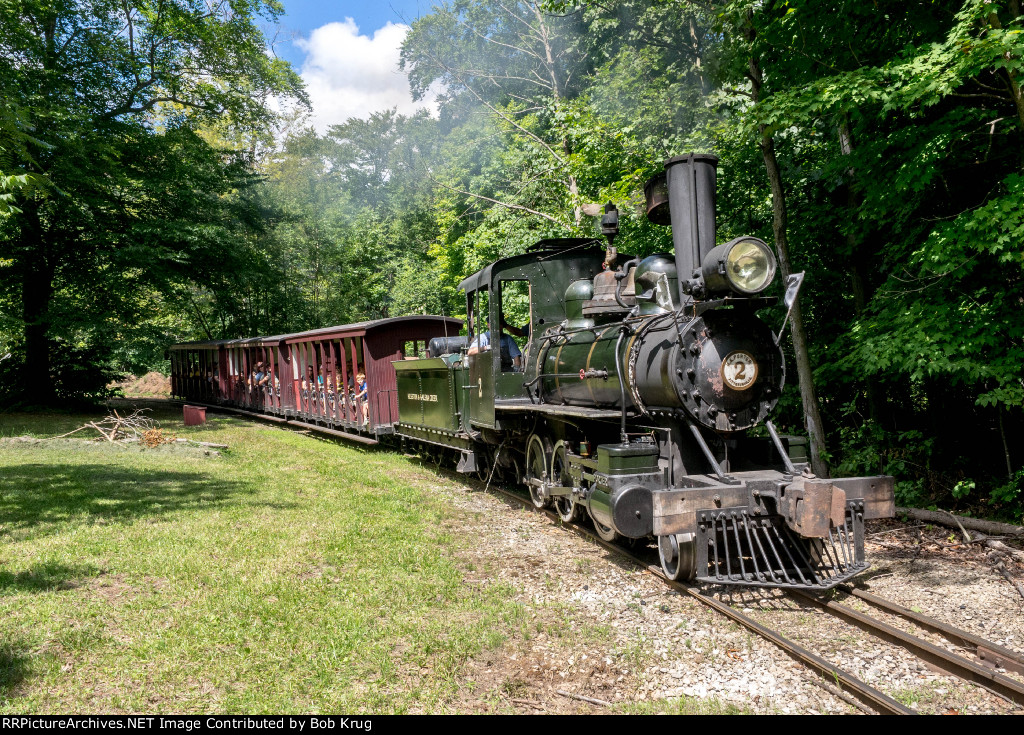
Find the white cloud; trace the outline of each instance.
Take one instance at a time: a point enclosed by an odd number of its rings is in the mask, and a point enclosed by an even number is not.
[[[329,125],[342,123],[349,117],[367,118],[372,112],[395,107],[403,114],[409,114],[422,107],[437,111],[433,95],[417,103],[412,100],[407,77],[399,68],[401,44],[409,30],[408,26],[390,22],[373,32],[372,37],[360,35],[358,27],[352,18],[346,18],[343,23],[333,22],[315,29],[308,39],[300,39],[295,43],[307,54],[300,70],[313,106],[312,121],[318,131],[323,132]]]

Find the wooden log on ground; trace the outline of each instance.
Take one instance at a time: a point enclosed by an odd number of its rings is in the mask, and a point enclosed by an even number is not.
[[[1018,551],[995,539],[985,539],[983,544],[988,548],[1012,558],[1019,562],[1024,563],[1024,552]]]
[[[946,511],[933,511],[910,508],[896,507],[896,515],[904,515],[915,520],[935,523],[954,528],[961,527],[989,534],[1011,536],[1024,536],[1024,526],[1020,526],[955,515]]]

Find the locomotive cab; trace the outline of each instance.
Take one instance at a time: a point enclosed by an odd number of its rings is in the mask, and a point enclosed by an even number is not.
[[[466,294],[468,338],[464,360],[471,389],[468,394],[469,408],[466,431],[482,430],[515,431],[520,420],[519,409],[539,405],[538,366],[546,347],[546,334],[563,326],[578,300],[567,302],[562,296],[573,284],[590,284],[602,271],[603,253],[596,239],[543,239],[524,254],[500,260],[465,279],[458,287]]]

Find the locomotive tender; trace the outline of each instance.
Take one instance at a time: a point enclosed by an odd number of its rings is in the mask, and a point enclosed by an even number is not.
[[[434,451],[458,455],[458,470],[525,484],[536,507],[552,506],[566,523],[588,515],[602,539],[655,539],[663,570],[671,580],[826,590],[865,570],[864,520],[894,515],[893,477],[816,478],[804,462],[795,461],[768,418],[784,386],[785,364],[778,337],[755,313],[776,300],[761,295],[775,279],[776,263],[772,250],[760,239],[744,236],[719,245],[715,241],[715,156],[690,154],[666,162],[664,175],[647,183],[648,215],[653,222],[672,225],[675,252],[638,259],[616,252],[617,212],[609,205],[601,222],[608,248],[591,239],[543,240],[523,255],[498,260],[460,283],[467,299],[467,336],[454,337],[423,332],[430,356],[396,355],[393,375],[382,374],[370,395],[397,396],[397,421],[350,426],[357,413],[344,408],[349,398],[333,368],[330,348],[320,348],[325,360],[295,357],[297,350],[278,349],[272,366],[286,378],[284,390],[271,388],[270,413],[354,437],[392,433]],[[311,414],[302,396],[315,382],[300,380],[301,365],[316,363],[336,390],[344,418],[315,410],[329,405],[324,388]],[[529,308],[529,324],[508,326],[504,314]],[[748,437],[748,430],[763,422],[768,438]],[[271,340],[299,345],[308,337],[293,335]],[[525,336],[522,349],[505,330]]]

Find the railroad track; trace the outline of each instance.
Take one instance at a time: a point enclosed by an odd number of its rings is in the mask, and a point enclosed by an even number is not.
[[[887,614],[902,618],[931,633],[942,636],[955,645],[973,652],[978,661],[950,651],[842,603],[800,591],[787,591],[796,600],[819,608],[879,639],[902,648],[937,669],[987,690],[1009,702],[1024,708],[1024,683],[995,670],[999,668],[1024,674],[1024,656],[987,640],[849,585],[841,585],[839,591]],[[792,657],[823,678],[823,688],[860,709],[885,714],[918,714],[914,710],[799,644],[726,603],[702,592],[698,587],[668,580],[659,566],[621,546],[603,541],[593,532],[578,524],[565,524],[551,510],[540,510],[551,520],[572,530],[618,556],[628,559],[673,589],[692,598],[776,645]],[[529,499],[507,489],[490,485],[490,490],[537,512]]]
[[[903,648],[931,665],[963,680],[976,684],[1019,706],[1024,706],[1024,683],[993,670],[995,667],[1019,671],[1024,670],[1024,656],[962,630],[902,607],[892,602],[853,588],[848,588],[843,591],[893,615],[898,615],[931,632],[941,634],[954,644],[971,648],[980,653],[978,662],[957,654],[844,604],[800,591],[790,591],[793,597],[816,606],[885,641]],[[984,665],[986,655],[993,668]]]

